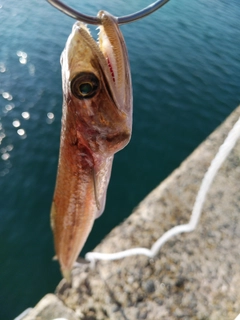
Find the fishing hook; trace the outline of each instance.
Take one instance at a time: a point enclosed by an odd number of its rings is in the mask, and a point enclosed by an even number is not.
[[[79,12],[68,6],[59,0],[47,0],[50,4],[67,15],[75,19],[83,22],[88,24],[97,25],[101,25],[101,20],[96,15],[96,17],[83,14]],[[119,25],[124,24],[126,24],[140,19],[154,12],[160,8],[166,3],[170,0],[159,0],[141,10],[126,16],[118,17],[114,17],[116,18]]]

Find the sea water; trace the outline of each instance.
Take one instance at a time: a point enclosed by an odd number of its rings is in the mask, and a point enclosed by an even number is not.
[[[214,0],[189,1],[185,0],[172,0],[157,12],[142,20],[121,27],[127,44],[132,73],[134,104],[133,136],[129,145],[115,156],[105,212],[96,222],[81,255],[93,249],[111,229],[125,219],[143,198],[178,166],[240,103],[240,52],[239,48],[240,30],[240,1]],[[53,291],[61,278],[58,263],[51,260],[54,254],[52,233],[50,227],[49,216],[57,169],[62,100],[60,63],[59,59],[74,21],[55,9],[43,0],[0,0],[0,207],[0,320],[11,320],[26,308],[34,306],[43,295]],[[95,15],[99,10],[104,9],[117,16],[131,13],[149,5],[152,1],[100,0],[82,1],[70,0],[66,3],[87,14]]]

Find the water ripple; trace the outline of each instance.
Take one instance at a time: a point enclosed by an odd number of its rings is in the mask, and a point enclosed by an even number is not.
[[[144,19],[128,25],[121,26],[127,43],[131,65],[134,95],[134,116],[133,137],[127,148],[116,155],[113,174],[106,212],[101,218],[101,225],[89,240],[86,250],[93,248],[109,230],[123,219],[142,198],[174,169],[240,102],[240,65],[239,44],[240,34],[239,1],[214,0],[214,1],[202,0],[196,1],[180,0],[170,2],[159,11]],[[49,211],[55,180],[58,156],[62,98],[61,87],[60,55],[72,26],[73,20],[54,9],[46,1],[26,0],[22,6],[15,0],[7,0],[0,9],[0,35],[2,44],[0,54],[0,172],[1,214],[0,234],[4,240],[0,270],[2,295],[9,298],[0,311],[0,318],[8,320],[13,318],[25,308],[36,303],[41,296],[54,289],[59,278],[58,268],[51,263],[52,250],[52,237],[49,226]],[[147,5],[142,1],[129,1],[126,7],[121,0],[115,1],[108,0],[100,4],[93,0],[83,5],[83,12],[94,14],[103,7],[111,12],[126,14]],[[27,269],[36,270],[36,264],[39,272],[31,274],[30,279]],[[125,199],[116,206],[118,196]]]

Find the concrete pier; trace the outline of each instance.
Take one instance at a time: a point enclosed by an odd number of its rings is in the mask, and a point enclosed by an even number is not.
[[[56,318],[64,318],[68,320],[100,320],[105,319],[118,320],[135,319],[162,320],[189,319],[234,320],[240,312],[240,140],[222,166],[215,179],[208,194],[200,221],[197,228],[194,232],[176,236],[164,245],[159,253],[153,260],[143,256],[135,256],[112,262],[98,262],[93,270],[86,264],[73,270],[73,280],[71,288],[64,280],[58,285],[55,295],[51,294],[45,296],[23,319],[28,320],[52,320]],[[155,241],[165,232],[174,226],[188,222],[190,217],[194,202],[203,177],[211,162],[228,133],[240,116],[240,107],[238,107],[219,128],[218,128],[164,181],[145,198],[127,220],[113,230],[94,251],[109,253],[136,247],[143,247],[150,248]]]

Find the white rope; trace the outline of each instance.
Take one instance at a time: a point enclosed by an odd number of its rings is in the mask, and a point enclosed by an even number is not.
[[[224,142],[220,147],[218,152],[215,157],[212,161],[210,166],[203,179],[197,196],[195,202],[189,223],[181,225],[176,226],[164,233],[153,245],[150,250],[146,248],[134,248],[119,252],[115,253],[105,254],[107,253],[90,252],[85,255],[85,259],[89,261],[94,265],[96,260],[116,260],[135,255],[145,255],[152,258],[152,257],[156,256],[160,249],[168,240],[177,235],[181,233],[188,232],[195,230],[199,220],[204,202],[208,191],[215,176],[220,167],[234,147],[236,143],[240,136],[240,117],[238,120],[230,131],[227,137]]]
[[[25,318],[30,312],[32,309],[33,308],[28,308],[19,315],[15,318],[13,319],[16,320],[21,320]]]

